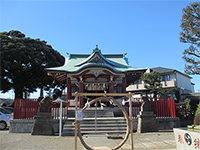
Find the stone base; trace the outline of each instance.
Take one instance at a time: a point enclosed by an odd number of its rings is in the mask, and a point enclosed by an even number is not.
[[[34,121],[34,119],[14,119],[10,121],[10,125],[9,130],[10,133],[31,133],[33,129]],[[54,120],[53,121],[53,125],[54,131],[55,133],[59,133],[59,124],[60,120],[58,119]],[[65,121],[64,119],[62,123],[62,128],[63,128]]]
[[[180,119],[178,117],[174,118],[161,118],[157,117],[156,120],[158,126],[158,130],[170,130],[174,128],[179,128],[180,126]]]
[[[32,119],[12,119],[14,120],[10,120],[10,124],[9,131],[11,133],[31,133],[31,131],[33,127],[34,120]]]
[[[50,113],[43,112],[39,112],[35,118],[34,116],[34,122],[33,129],[31,133],[33,135],[54,135],[53,122],[53,118]]]
[[[156,115],[152,113],[154,112],[151,111],[146,111],[142,112],[139,112],[141,113],[137,116],[138,118],[138,124],[137,131],[138,133],[151,132],[158,132],[158,126],[156,122]]]

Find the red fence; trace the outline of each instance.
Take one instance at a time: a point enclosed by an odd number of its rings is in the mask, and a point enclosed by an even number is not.
[[[171,117],[175,118],[176,116],[175,110],[175,106],[174,99],[172,98],[167,98],[163,99],[159,99],[154,101],[152,101],[152,111],[155,112],[153,113],[157,115],[157,117]]]
[[[137,114],[138,116],[140,109],[141,111],[141,104],[143,103],[139,102],[136,102],[132,103],[132,115],[133,117],[137,117]],[[124,105],[124,108],[127,112],[129,115],[129,103],[126,103],[125,107]]]
[[[39,103],[38,99],[15,99],[14,108],[14,119],[32,119],[35,115],[36,117],[39,107]],[[59,119],[59,113],[60,115],[59,109],[60,111],[60,105],[55,103],[51,103],[49,104],[50,108],[51,114],[53,117],[53,119]],[[67,107],[63,104],[62,112],[62,117],[63,119],[67,119]]]
[[[175,106],[174,99],[172,98],[164,98],[160,99],[156,99],[158,100],[150,99],[148,100],[151,101],[152,110],[154,114],[156,114],[157,117],[170,117],[175,118],[176,116],[175,110]],[[133,102],[132,107],[133,111],[132,109],[133,114],[131,115],[136,118],[139,113],[141,106],[142,102]],[[126,103],[125,107],[124,105],[125,110],[129,113],[129,103]]]
[[[51,103],[50,106],[51,110],[50,108],[51,112],[51,116],[53,116],[53,119],[59,119],[60,117],[60,104],[56,103]],[[68,118],[67,113],[68,115],[68,106],[67,108],[66,103],[63,103],[62,112],[62,119],[67,119]]]
[[[15,99],[14,106],[14,117],[12,118],[17,119],[24,119],[33,118],[34,115],[35,117],[38,111],[39,105],[38,99]]]
[[[39,105],[38,99],[15,99],[14,110],[14,119],[31,119],[35,116],[36,116],[38,111]],[[155,101],[151,99],[150,101],[152,102],[152,110],[157,116],[158,117],[171,117],[176,118],[175,109],[174,99],[172,98],[167,98],[165,99],[159,99],[155,100]],[[59,111],[60,105],[58,104],[52,103],[48,106],[50,106],[51,114],[54,118],[52,119],[59,119]],[[132,107],[133,111],[133,117],[137,117],[141,108],[141,102],[134,102]],[[62,113],[63,111],[62,117],[63,119],[67,119],[68,111],[68,107],[64,107],[66,103],[63,104]],[[125,108],[127,112],[129,112],[128,105],[125,105],[124,108]]]

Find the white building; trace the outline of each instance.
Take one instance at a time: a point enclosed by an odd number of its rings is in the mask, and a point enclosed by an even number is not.
[[[151,68],[150,71],[147,69],[148,72],[156,71],[159,72],[162,78],[161,81],[163,89],[164,88],[172,88],[176,87],[179,88],[180,96],[183,94],[190,93],[194,93],[194,85],[191,81],[192,78],[189,76],[174,69],[165,68],[161,67],[157,67],[155,68]],[[144,86],[144,82],[139,79],[132,84],[126,88],[127,92],[132,91],[130,92],[141,93],[143,91],[147,90]]]

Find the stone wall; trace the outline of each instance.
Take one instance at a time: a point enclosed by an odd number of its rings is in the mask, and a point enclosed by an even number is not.
[[[34,119],[15,119],[10,121],[10,125],[9,132],[12,133],[31,133],[33,127],[34,121]],[[53,120],[53,124],[54,132],[57,133],[59,132],[59,120]],[[64,123],[63,124],[64,126]]]
[[[34,120],[32,119],[15,119],[10,121],[10,125],[9,132],[12,133],[31,133],[33,126]],[[180,122],[179,118],[156,118],[156,122],[158,125],[158,129],[161,130],[171,130],[171,129],[180,127]],[[59,131],[59,120],[53,120],[53,125],[55,133],[58,133]],[[137,131],[137,126],[138,122],[137,118],[134,118],[133,121],[133,131]],[[64,123],[63,124],[64,126]]]
[[[156,121],[156,122],[158,126],[158,130],[172,130],[174,128],[179,128],[180,126],[180,119],[178,117],[174,118],[158,118],[157,116]],[[133,120],[133,131],[137,131],[137,128],[138,120],[139,119],[135,118]]]
[[[9,131],[11,133],[31,133],[31,131],[33,127],[34,120],[32,119],[13,119],[15,120],[10,120],[10,124]]]
[[[175,128],[179,128],[180,126],[180,120],[177,116],[176,118],[156,118],[156,121],[158,125],[158,130],[167,130]]]

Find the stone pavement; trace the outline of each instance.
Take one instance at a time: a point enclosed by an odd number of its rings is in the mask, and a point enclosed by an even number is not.
[[[74,146],[74,141],[75,141],[73,136],[67,136],[63,137],[55,136],[45,136],[31,135],[31,133],[9,133],[9,131],[7,130],[0,130],[0,149],[3,150],[74,150],[75,144]],[[78,150],[80,149],[81,150],[83,149],[81,144],[79,140],[78,143]]]
[[[62,150],[73,150],[75,146],[74,140],[75,142],[74,136],[61,136],[63,137],[55,136],[38,136],[34,135],[33,137],[30,133],[11,133],[10,134],[8,130],[1,130],[0,133],[0,149],[3,150],[30,150],[28,149],[37,150],[47,150],[51,149]],[[173,132],[157,132],[153,133],[139,133],[141,134],[134,133],[134,148],[137,150],[157,150],[161,149],[170,150],[176,150],[176,145],[175,141],[174,134]],[[91,134],[87,135],[83,136],[85,142],[91,147],[99,147],[106,146],[112,148],[116,146],[120,143],[121,143],[122,139],[124,136],[124,134],[120,134],[118,135],[114,134],[112,135],[104,134],[98,135]],[[128,138],[128,140],[125,144],[121,149],[122,149],[126,150],[130,148],[130,141]],[[85,149],[82,145],[79,139],[78,140],[78,150],[83,150]]]
[[[145,149],[154,150],[158,150],[162,149],[169,150],[176,150],[176,145],[175,141],[174,134],[173,132],[157,132],[152,133],[143,133],[137,134],[139,133],[134,133],[133,137],[134,145],[134,149],[137,150],[147,150]],[[98,135],[84,135],[83,138],[86,143],[91,147],[100,147],[104,146],[112,148],[116,147],[120,142],[121,144],[123,137],[124,139],[124,134],[118,134],[120,135],[112,134],[100,134]],[[129,150],[130,148],[130,136],[129,138],[124,145],[119,149],[125,150]]]

